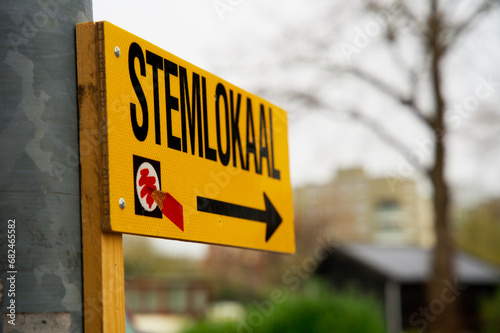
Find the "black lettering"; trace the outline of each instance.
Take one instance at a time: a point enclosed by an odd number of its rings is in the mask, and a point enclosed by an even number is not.
[[[146,62],[152,66],[153,72],[153,80],[154,102],[154,107],[155,129],[155,134],[156,144],[161,145],[160,119],[159,102],[158,77],[158,69],[163,70],[163,58],[147,50],[146,51]]]
[[[273,133],[272,110],[273,109],[269,108],[270,128],[271,146],[272,166],[272,177],[275,179],[280,180],[280,170],[276,169],[275,168],[275,161],[274,148]]]
[[[202,90],[203,108],[204,130],[204,137],[205,155],[206,159],[212,160],[213,161],[217,161],[217,157],[216,150],[212,148],[209,146],[208,117],[207,97],[206,92],[206,81],[205,77],[202,77]]]
[[[255,173],[262,174],[257,160],[255,140],[255,133],[253,119],[253,114],[251,100],[250,98],[247,98],[247,113],[246,136],[246,161],[247,161],[245,170],[249,170],[250,163],[249,154],[253,154],[254,156]]]
[[[179,111],[179,106],[178,99],[171,95],[170,82],[170,75],[178,77],[178,69],[176,64],[164,58],[165,84],[166,112],[167,132],[167,139],[168,147],[177,150],[181,151],[181,142],[180,138],[173,135],[172,130],[172,110]]]
[[[269,158],[269,154],[267,137],[267,133],[265,113],[264,105],[260,103],[260,135],[259,139],[260,143],[260,160],[261,172],[263,167],[263,158],[267,158],[267,166],[268,176],[271,177]]]
[[[146,76],[145,61],[141,47],[136,43],[130,44],[128,60],[130,79],[135,92],[141,106],[142,116],[142,126],[139,126],[137,119],[136,108],[136,104],[130,102],[130,113],[133,132],[136,138],[141,142],[146,139],[148,132],[148,108],[146,98],[135,71],[135,59],[139,59],[140,73],[144,78]]]
[[[216,121],[217,141],[219,157],[221,162],[224,166],[228,165],[230,158],[231,149],[230,128],[229,108],[226,90],[222,83],[218,83],[216,89]],[[220,103],[221,97],[224,99],[225,109],[226,136],[226,152],[224,153],[223,151],[221,134]]]
[[[179,65],[180,96],[181,100],[182,140],[182,148],[183,152],[187,152],[187,137],[186,133],[187,131],[186,127],[189,126],[189,132],[191,147],[191,153],[195,155],[196,117],[198,120],[198,140],[199,156],[203,158],[202,133],[201,103],[200,86],[200,78],[199,74],[193,72],[192,85],[192,102],[190,103],[187,74],[186,69]],[[187,122],[186,119],[186,113],[187,115]]]
[[[242,169],[245,169],[245,162],[242,149],[240,133],[239,128],[240,106],[241,102],[241,94],[238,93],[237,98],[236,105],[235,107],[233,96],[233,90],[230,90],[231,110],[231,131],[232,137],[233,159],[233,166],[236,167],[237,165],[237,160],[236,153],[238,149],[239,151],[240,162]]]

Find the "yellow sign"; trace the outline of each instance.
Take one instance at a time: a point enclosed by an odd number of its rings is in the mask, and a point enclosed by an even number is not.
[[[108,231],[198,242],[211,243],[289,253],[295,251],[293,207],[289,171],[287,117],[284,110],[217,77],[108,22],[99,22],[97,27],[103,47],[99,51],[104,63],[105,99],[107,118],[107,145],[109,188],[109,223],[103,227]]]

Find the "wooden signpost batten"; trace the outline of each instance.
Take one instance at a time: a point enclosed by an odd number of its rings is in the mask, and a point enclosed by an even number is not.
[[[85,333],[94,333],[125,332],[124,276],[122,237],[121,233],[106,233],[102,231],[103,222],[109,221],[109,186],[107,174],[107,142],[104,37],[103,23],[88,22],[76,26],[77,43],[78,94],[80,133],[81,185],[83,266],[84,318]]]

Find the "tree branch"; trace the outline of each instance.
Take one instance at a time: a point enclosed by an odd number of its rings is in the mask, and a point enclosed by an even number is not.
[[[351,119],[355,120],[368,128],[383,141],[399,153],[402,157],[423,174],[428,174],[428,170],[422,165],[411,159],[411,150],[406,146],[397,138],[392,135],[379,124],[378,122],[371,118],[356,110],[350,109],[341,110],[333,108],[322,101],[313,94],[301,92],[290,92],[290,97],[296,99],[309,106],[319,109],[332,111],[349,116]]]
[[[411,150],[400,142],[400,140],[387,132],[381,125],[371,118],[370,118],[355,110],[348,110],[343,112],[352,118],[363,124],[379,137],[383,141],[389,146],[395,150],[409,163],[423,174],[428,174],[428,170],[422,165],[411,159]]]
[[[343,70],[368,83],[376,89],[378,90],[402,105],[408,107],[411,112],[415,116],[421,121],[432,128],[432,121],[422,112],[415,99],[413,95],[409,97],[405,96],[400,92],[385,82],[376,77],[369,73],[360,69],[351,67]]]
[[[453,46],[460,38],[476,21],[478,17],[482,14],[491,10],[495,6],[499,5],[499,1],[489,0],[484,0],[469,17],[465,19],[461,23],[455,24],[453,29],[451,29],[446,37],[447,40],[445,44],[444,50],[446,50]]]
[[[404,18],[405,18],[413,25],[414,29],[414,33],[421,38],[423,38],[425,34],[426,28],[426,23],[419,20],[412,12],[404,1],[400,0],[398,3],[401,9],[401,12]]]

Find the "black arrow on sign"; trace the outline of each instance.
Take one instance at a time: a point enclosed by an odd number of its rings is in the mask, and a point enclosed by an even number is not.
[[[281,223],[283,220],[265,193],[263,193],[265,205],[265,210],[261,210],[212,199],[197,196],[197,207],[198,211],[249,220],[253,221],[266,223],[267,226],[266,231],[266,242],[267,242]]]

